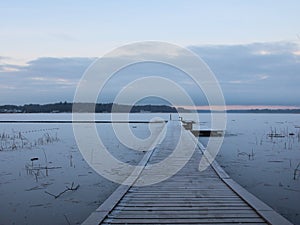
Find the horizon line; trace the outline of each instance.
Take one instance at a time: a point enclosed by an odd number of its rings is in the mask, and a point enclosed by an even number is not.
[[[187,110],[214,110],[218,111],[239,110],[262,110],[266,109],[273,110],[287,110],[300,109],[300,106],[292,105],[252,105],[254,104],[246,105],[229,105],[219,106],[213,105],[215,106],[203,105],[198,105],[194,106],[182,105],[176,106],[172,105],[160,104],[155,104],[150,103],[146,104],[136,105],[137,106],[144,106],[148,105],[157,106],[166,106],[173,107],[179,109],[179,108],[183,108]],[[0,106],[11,105],[19,106],[30,105],[30,104],[35,105],[59,104],[69,103],[73,104],[77,102],[74,102],[62,101],[57,101],[59,102],[45,103],[32,103],[14,104],[8,103],[10,104],[1,104]],[[103,103],[92,103],[84,102],[87,104],[113,104],[126,105],[128,104],[117,103],[111,102]],[[78,102],[79,103],[83,104],[83,102]]]

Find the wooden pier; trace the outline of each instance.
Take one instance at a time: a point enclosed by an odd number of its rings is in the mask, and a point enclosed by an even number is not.
[[[85,225],[108,224],[268,224],[283,225],[291,223],[264,203],[248,192],[230,178],[220,167],[216,162],[211,165],[203,172],[199,172],[199,164],[201,157],[204,157],[203,152],[203,146],[199,144],[192,157],[179,172],[162,182],[146,186],[134,186],[150,175],[154,178],[163,174],[153,174],[151,168],[151,164],[155,164],[171,154],[176,145],[179,134],[184,135],[183,138],[182,152],[187,149],[198,140],[187,130],[183,129],[180,123],[172,121],[167,124],[168,131],[163,141],[151,152],[147,152],[142,161],[144,168],[134,172],[134,175],[130,178],[132,181],[132,185],[122,185],[94,212],[82,223]],[[182,163],[178,157],[177,164]],[[168,170],[161,172],[168,173]]]

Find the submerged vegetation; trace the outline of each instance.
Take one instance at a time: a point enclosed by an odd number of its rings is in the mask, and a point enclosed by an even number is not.
[[[34,130],[22,131],[24,132],[12,130],[11,134],[7,132],[2,132],[0,135],[0,151],[6,151],[22,149],[31,149],[31,148],[60,141],[58,137],[57,132],[53,133],[53,130],[58,130],[58,128],[52,128],[48,129],[44,129]],[[27,138],[26,134],[38,133],[39,133],[39,134],[38,138],[36,135],[34,139]]]

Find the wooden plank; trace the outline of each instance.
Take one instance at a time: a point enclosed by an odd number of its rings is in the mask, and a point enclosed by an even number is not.
[[[209,225],[215,224],[220,225],[234,225],[241,224],[243,223],[225,223],[220,222],[216,223],[196,223],[194,224]],[[248,222],[243,224],[252,225],[254,225],[267,224],[264,222],[259,222],[251,223]],[[114,222],[107,223],[105,222],[100,224],[106,225],[119,224],[117,223],[112,223]],[[176,225],[186,225],[189,223],[176,223]],[[166,223],[168,222],[164,223],[164,225],[173,225],[173,223]],[[147,223],[142,224],[145,225],[152,225],[154,224]],[[132,224],[136,224],[138,225],[138,223],[130,223]]]
[[[144,199],[136,198],[124,198],[123,197],[122,202],[142,202],[178,202],[176,203],[185,202],[197,202],[206,203],[204,202],[211,203],[221,203],[226,202],[224,203],[235,202],[240,202],[244,203],[245,202],[240,199],[211,199],[193,198],[194,197],[186,198],[179,198],[173,197],[175,198],[142,198]]]
[[[217,222],[226,222],[224,221],[226,220],[222,221],[222,219],[237,219],[237,220],[242,219],[249,219],[248,223],[249,222],[253,220],[251,219],[261,219],[258,221],[262,222],[263,220],[255,214],[229,214],[219,215],[215,214],[209,215],[186,214],[148,214],[144,215],[140,214],[132,214],[130,215],[119,215],[118,217],[114,217],[108,216],[107,219],[111,219],[113,221],[116,219],[143,219],[147,221],[147,219],[149,223],[151,219],[160,219],[161,221],[165,221],[170,223],[169,219],[180,219],[184,222],[184,219],[194,219],[199,221],[199,223],[206,221],[209,219],[216,219],[220,220]]]
[[[193,193],[196,199],[197,198],[233,198],[237,196],[232,194],[223,195],[222,193],[220,194],[218,194],[214,195],[209,193],[205,194],[206,193],[202,193],[196,192],[198,193]],[[164,196],[165,193],[160,192],[156,192],[152,194],[154,195],[152,196],[155,196],[155,194],[159,195]],[[181,194],[177,192],[174,192],[168,195],[173,195],[180,196],[182,195]],[[183,194],[182,194],[183,197],[185,195]],[[144,194],[148,194],[150,193],[146,193]]]
[[[186,207],[186,204],[190,204],[195,205],[200,204],[203,206],[223,206],[221,205],[231,206],[236,204],[241,205],[247,205],[245,202],[241,201],[192,201],[188,200],[184,201],[175,201],[171,200],[161,201],[130,201],[122,201],[124,200],[120,201],[120,204],[124,205],[127,204],[127,206],[131,206],[135,204],[139,205],[139,206],[143,204],[147,206],[149,206],[151,203],[154,207],[155,204],[165,204],[169,205],[176,204],[176,202],[178,206]]]
[[[150,215],[158,215],[163,214],[161,215],[175,214],[179,214],[188,215],[192,214],[199,215],[208,215],[209,210],[200,210],[202,211],[196,210],[186,210],[182,212],[181,211],[173,210],[156,211],[150,210],[129,211],[127,210],[117,210],[115,211],[111,211],[113,212],[109,215],[132,215],[130,214],[139,215],[145,215],[146,213]],[[215,210],[214,212],[210,212],[209,215],[216,215],[225,214],[236,215],[234,214],[241,215],[252,214],[257,216],[257,215],[252,209],[238,210],[234,210],[228,209],[230,210]]]
[[[204,201],[244,201],[234,196],[218,197],[210,196],[212,197],[202,197],[190,195],[168,195],[167,197],[164,195],[154,195],[144,196],[140,195],[138,196],[127,196],[123,199],[132,199],[139,200],[152,198],[153,199],[165,198],[172,199],[179,199],[177,200],[184,199],[196,199]]]
[[[125,213],[119,214],[111,214],[106,218],[116,219],[114,218],[121,219],[171,219],[183,219],[187,218],[192,219],[208,219],[208,218],[212,219],[233,218],[237,219],[240,218],[260,218],[255,212],[245,214],[237,213],[233,214],[223,213],[215,214],[217,213],[201,214],[194,214],[180,213],[177,211],[173,213],[166,213],[168,214],[160,213],[152,214],[148,213],[144,214],[123,214]]]
[[[145,206],[141,207],[127,206],[119,206],[119,205],[115,207],[115,210],[124,211],[171,211],[189,211],[193,210],[198,211],[203,211],[207,210],[208,211],[227,210],[247,210],[252,209],[248,206],[192,206],[174,206],[170,207],[156,206]]]
[[[200,219],[186,218],[179,219],[175,218],[169,218],[165,220],[161,219],[154,219],[156,218],[150,219],[142,219],[136,218],[132,219],[126,218],[128,219],[113,219],[109,218],[104,220],[104,222],[120,224],[133,224],[131,223],[138,224],[159,224],[172,223],[172,224],[183,223],[191,224],[210,223],[215,224],[219,222],[225,223],[223,222],[230,223],[260,223],[265,221],[260,218],[219,218],[221,219],[213,218],[201,219],[201,221],[198,220]]]
[[[166,193],[170,192],[177,193],[175,192],[180,193],[184,191],[186,192],[190,192],[191,191],[195,193],[204,193],[205,191],[210,193],[217,192],[222,192],[222,193],[226,192],[231,194],[235,194],[234,193],[232,190],[226,189],[207,189],[195,188],[181,187],[179,186],[178,188],[174,187],[169,187],[161,188],[145,188],[140,190],[140,192],[149,192]],[[135,192],[131,190],[130,190],[129,192]]]
[[[232,199],[234,200],[241,199],[237,196],[221,196],[223,197],[217,196],[198,196],[194,193],[154,193],[137,193],[133,194],[131,193],[127,193],[125,198],[134,198],[138,199],[147,198],[195,198],[208,199],[206,200],[213,199]]]
[[[156,202],[150,203],[146,203],[148,202],[142,203],[125,203],[121,202],[117,205],[122,206],[129,206],[136,207],[151,206],[155,206],[170,207],[178,205],[180,205],[175,202],[171,203],[172,202],[165,202],[167,203],[160,202],[154,203]],[[187,206],[194,207],[199,206],[203,207],[216,206],[223,206],[221,205],[228,206],[239,206],[237,207],[243,206],[247,206],[247,204],[243,203],[223,203],[213,204],[206,203],[208,204],[196,203],[188,202],[184,202],[179,204],[181,205],[179,206]]]
[[[267,224],[264,222],[259,222],[251,223],[253,222],[248,223],[250,222],[244,223],[225,223],[220,222],[216,223],[195,223],[193,224],[209,225],[215,225],[213,224],[222,225],[232,225],[243,224],[252,225],[256,225]],[[108,223],[105,222],[100,224],[106,225],[119,224],[117,223],[112,222]],[[176,223],[176,225],[186,225],[190,223],[188,223]],[[173,225],[173,223],[169,223],[168,222],[164,223],[164,225]],[[153,225],[153,222],[152,224],[148,223],[144,223],[143,225]],[[136,224],[138,225],[138,223],[130,223],[132,224]]]

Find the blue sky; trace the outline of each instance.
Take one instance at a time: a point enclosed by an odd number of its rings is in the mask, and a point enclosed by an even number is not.
[[[268,1],[264,0],[242,1],[127,1],[2,1],[0,5],[0,41],[1,45],[0,58],[0,104],[14,103],[19,104],[34,102],[40,103],[64,100],[71,101],[76,85],[82,74],[92,60],[119,46],[136,41],[153,40],[164,41],[190,48],[202,57],[211,68],[219,80],[228,104],[296,105],[300,105],[298,85],[300,80],[300,20],[299,13],[300,1]]]

